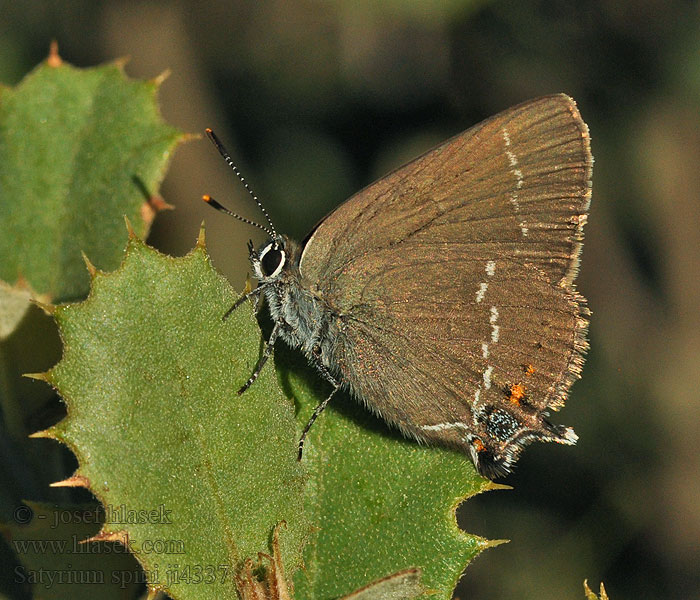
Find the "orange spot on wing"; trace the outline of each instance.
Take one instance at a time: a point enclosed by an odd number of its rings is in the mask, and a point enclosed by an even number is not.
[[[524,387],[520,384],[515,384],[510,387],[510,395],[509,399],[513,404],[519,405],[521,400],[525,397],[525,391]]]
[[[472,443],[477,452],[482,452],[486,450],[486,448],[480,439],[476,438],[475,438]]]

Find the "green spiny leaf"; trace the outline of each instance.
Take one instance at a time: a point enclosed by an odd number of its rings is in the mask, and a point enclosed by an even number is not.
[[[35,296],[48,301],[84,297],[89,281],[79,251],[84,250],[100,269],[113,269],[118,265],[124,238],[123,215],[127,215],[141,236],[147,232],[154,212],[146,202],[156,193],[175,145],[183,138],[182,134],[162,121],[156,103],[158,81],[134,81],[127,79],[120,66],[115,64],[80,70],[63,62],[54,54],[14,88],[0,88],[0,280],[13,284],[21,277],[26,279]]]
[[[122,267],[110,274],[96,273],[90,294],[84,303],[57,307],[55,314],[64,343],[64,359],[47,375],[67,403],[68,416],[47,433],[70,446],[79,460],[78,474],[107,508],[104,534],[128,535],[128,544],[146,570],[151,586],[165,588],[175,598],[236,597],[234,575],[244,559],[269,551],[269,540],[276,523],[287,521],[280,535],[281,555],[289,577],[301,564],[301,551],[309,529],[303,505],[305,466],[297,461],[293,407],[278,389],[272,369],[265,370],[254,386],[240,398],[235,392],[251,373],[260,349],[260,333],[248,303],[223,322],[221,317],[235,299],[229,285],[212,267],[202,246],[177,259],[161,255],[138,240],[131,239]],[[132,515],[153,515],[124,523],[121,506]]]
[[[56,315],[65,343],[65,358],[48,375],[68,403],[68,416],[51,433],[72,447],[80,460],[79,472],[105,505],[154,508],[176,506],[180,525],[167,539],[183,539],[183,519],[209,542],[206,549],[188,538],[186,548],[195,548],[194,557],[180,558],[179,565],[216,565],[214,556],[236,567],[245,558],[264,550],[274,523],[285,518],[291,529],[281,535],[285,568],[290,577],[300,562],[299,552],[307,530],[307,514],[318,531],[304,553],[304,568],[295,575],[296,599],[336,598],[405,569],[420,568],[423,586],[439,598],[449,598],[459,576],[470,559],[492,542],[459,531],[453,513],[460,500],[495,486],[478,476],[465,456],[446,450],[422,447],[395,434],[346,397],[341,396],[311,431],[302,464],[309,472],[304,511],[302,505],[303,484],[294,455],[296,436],[292,422],[271,413],[270,398],[276,398],[290,419],[290,408],[278,395],[269,368],[240,400],[233,392],[251,373],[260,344],[259,332],[250,312],[237,311],[230,322],[221,323],[221,316],[234,298],[230,289],[211,268],[202,248],[181,259],[164,258],[137,241],[131,242],[124,265],[114,274],[96,274],[90,298],[80,305],[57,308]],[[319,378],[303,366],[303,359],[280,346],[277,358],[283,389],[300,403],[297,431],[326,392]],[[138,553],[145,540],[163,539],[163,524],[125,526],[138,558],[150,572],[163,558]],[[234,526],[212,517],[222,506],[246,506],[238,516],[226,515]],[[230,531],[244,532],[231,555],[227,537]],[[266,533],[247,545],[248,527]],[[250,523],[257,510],[264,514],[254,526]],[[119,531],[119,525],[107,523],[105,531]],[[169,592],[179,598],[182,591],[171,585]],[[264,497],[273,509],[258,506]],[[233,496],[222,501],[222,489]],[[276,421],[280,429],[267,427]]]

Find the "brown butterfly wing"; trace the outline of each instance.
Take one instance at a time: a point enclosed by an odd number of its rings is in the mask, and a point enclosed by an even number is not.
[[[352,390],[377,412],[415,437],[465,445],[467,431],[487,437],[490,420],[477,424],[477,412],[492,414],[494,405],[514,410],[526,432],[544,428],[542,411],[561,404],[582,363],[587,309],[573,287],[590,195],[591,158],[587,129],[570,97],[559,95],[536,99],[495,116],[456,137],[361,191],[332,213],[319,225],[304,248],[300,266],[302,276],[337,314],[340,331],[336,362]],[[513,385],[520,385],[525,395],[510,393]]]
[[[574,280],[582,236],[582,229],[590,202],[592,161],[587,130],[572,99],[561,94],[530,101],[494,116],[457,136],[357,193],[323,220],[306,245],[302,259],[302,271],[310,281],[322,281],[331,288],[343,283],[342,272],[345,265],[377,249],[396,245],[415,238],[430,244],[459,242],[481,247],[485,253],[508,254],[537,265],[554,283],[564,279],[567,284]],[[489,237],[496,230],[500,239]]]
[[[529,408],[517,418],[531,430],[542,426],[538,418],[545,409],[558,407],[581,366],[586,322],[580,297],[553,286],[534,269],[506,260],[448,258],[438,263],[409,264],[408,260],[381,274],[367,287],[363,302],[339,319],[341,334],[337,360],[344,377],[358,397],[365,400],[371,408],[415,437],[466,446],[465,426],[474,426],[474,410],[498,406],[515,409],[510,390],[513,385],[523,386]],[[384,286],[392,286],[402,293],[385,294]]]

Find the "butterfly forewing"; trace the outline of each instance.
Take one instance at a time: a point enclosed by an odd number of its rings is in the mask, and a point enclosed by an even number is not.
[[[464,243],[482,247],[483,254],[517,256],[538,266],[554,282],[573,278],[578,261],[582,228],[589,205],[592,162],[587,129],[572,99],[561,94],[531,101],[503,112],[459,135],[361,191],[335,210],[318,226],[305,248],[301,264],[302,275],[321,286],[337,287],[345,265],[383,247],[395,247],[417,238],[429,245]]]

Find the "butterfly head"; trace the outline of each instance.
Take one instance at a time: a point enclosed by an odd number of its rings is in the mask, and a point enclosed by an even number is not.
[[[249,258],[255,274],[258,280],[268,282],[273,281],[279,277],[288,261],[287,240],[282,236],[277,236],[276,238],[265,242],[259,249],[255,248],[252,241],[248,242]]]

